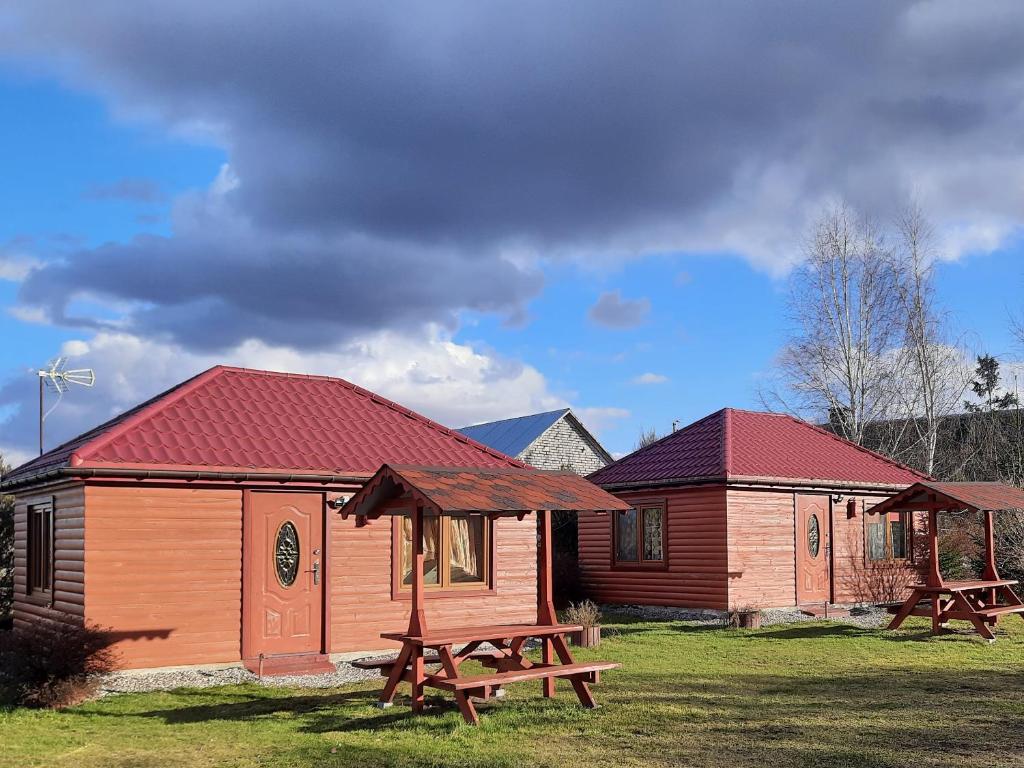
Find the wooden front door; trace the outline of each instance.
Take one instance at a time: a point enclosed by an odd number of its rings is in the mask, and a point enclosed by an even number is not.
[[[830,521],[829,516],[830,502],[828,496],[796,495],[796,546],[797,604],[826,603],[831,599],[830,560]]]
[[[254,492],[250,493],[246,511],[245,582],[243,656],[251,659],[261,655],[317,653],[322,649],[323,599],[323,528],[324,510],[323,495],[313,493]]]

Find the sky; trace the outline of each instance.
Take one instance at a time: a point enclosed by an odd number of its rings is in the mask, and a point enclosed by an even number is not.
[[[541,2],[299,3],[279,7],[233,2],[53,3],[6,3],[0,17],[0,452],[17,464],[36,450],[36,369],[58,354],[97,371],[96,388],[73,390],[47,420],[48,447],[216,363],[342,376],[455,427],[571,405],[614,455],[631,451],[642,428],[666,431],[725,406],[754,408],[788,332],[788,276],[800,260],[803,235],[820,211],[840,200],[883,221],[914,199],[934,223],[941,249],[936,290],[956,335],[972,350],[1016,360],[1023,355],[1009,330],[1024,283],[1024,47],[1024,8],[1014,2],[987,3],[983,14],[960,2],[829,4]]]

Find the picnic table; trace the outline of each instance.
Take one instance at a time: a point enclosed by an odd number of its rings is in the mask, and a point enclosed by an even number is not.
[[[391,707],[400,683],[412,685],[411,710],[417,715],[424,709],[424,687],[451,692],[466,722],[475,725],[480,722],[474,701],[502,697],[507,684],[541,679],[543,696],[554,697],[556,679],[568,680],[584,708],[597,707],[589,686],[599,681],[600,673],[620,666],[612,662],[576,663],[565,636],[582,630],[582,626],[559,624],[553,605],[551,513],[555,510],[577,513],[583,511],[623,511],[630,506],[573,473],[541,471],[515,467],[474,468],[391,467],[384,464],[344,507],[342,513],[359,515],[364,523],[383,515],[401,513],[404,503],[411,519],[411,603],[407,630],[381,633],[383,639],[402,644],[396,657],[354,662],[363,669],[377,668],[387,680],[377,705]],[[521,521],[531,512],[537,515],[538,542],[536,622],[429,629],[425,609],[424,578],[424,510],[436,515],[482,514],[491,519],[513,516]],[[541,642],[541,662],[533,661],[523,654],[531,637]],[[460,666],[471,659],[489,670],[484,674],[462,674]],[[440,670],[427,672],[426,665],[440,665]]]
[[[910,595],[897,610],[887,629],[897,630],[909,616],[931,617],[932,633],[937,635],[952,620],[970,621],[978,634],[991,643],[996,639],[992,629],[1001,617],[1024,613],[1024,604],[1013,588],[1018,582],[1001,578],[995,561],[994,513],[1024,508],[1024,491],[997,483],[951,483],[919,482],[873,508],[869,514],[886,514],[893,512],[928,511],[929,567],[926,582],[909,585]],[[976,513],[983,515],[985,536],[985,566],[980,580],[946,580],[940,571],[938,547],[938,514],[943,511]]]
[[[931,618],[933,634],[947,626],[950,620],[969,620],[981,636],[987,640],[994,641],[995,636],[991,629],[1001,616],[1024,612],[1024,606],[1012,588],[1018,581],[997,579],[998,580],[944,581],[940,585],[916,584],[911,586],[911,595],[900,608],[889,625],[889,629],[896,629],[911,615]]]
[[[588,685],[599,682],[599,673],[620,666],[610,662],[575,663],[565,636],[582,630],[582,626],[558,624],[515,624],[456,628],[420,635],[397,632],[382,633],[382,638],[402,643],[402,649],[396,658],[379,661],[354,662],[356,666],[366,669],[377,668],[388,680],[378,702],[383,706],[390,706],[402,681],[412,685],[412,707],[414,712],[423,711],[423,688],[430,687],[453,693],[459,709],[467,723],[476,725],[480,721],[473,701],[503,696],[505,684],[542,679],[542,692],[545,697],[553,697],[555,678],[569,679],[581,704],[589,708],[597,706]],[[530,638],[542,640],[542,662],[534,662],[524,656],[524,647]],[[492,671],[486,674],[464,675],[458,669],[467,660],[475,660]],[[424,667],[429,664],[441,666],[437,672],[427,672]]]

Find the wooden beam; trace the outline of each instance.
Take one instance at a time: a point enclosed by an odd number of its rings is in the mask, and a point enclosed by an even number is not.
[[[424,542],[423,538],[424,528],[424,512],[422,504],[417,506],[412,516],[412,584],[411,607],[408,634],[423,637],[427,631],[427,625],[424,608]]]
[[[548,626],[557,624],[557,619],[553,604],[553,589],[552,570],[553,569],[551,511],[541,509],[538,513],[539,541],[538,548],[538,603],[537,624]]]

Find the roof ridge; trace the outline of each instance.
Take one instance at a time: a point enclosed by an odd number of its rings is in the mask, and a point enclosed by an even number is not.
[[[68,458],[68,466],[80,466],[91,453],[108,444],[131,429],[152,418],[201,385],[229,370],[226,366],[216,365],[157,395],[132,414],[72,451]]]
[[[597,470],[594,474],[615,465],[627,460],[660,444],[667,441],[671,438],[676,438],[704,423],[722,414],[729,409],[722,408],[699,419],[677,430],[672,431],[653,442],[647,445],[637,449],[604,468]]]
[[[789,414],[774,414],[770,415],[778,415],[786,417],[796,423],[807,427],[853,448],[862,453],[909,472],[924,480],[932,480],[932,477],[911,467],[865,447],[809,422]]]
[[[473,429],[484,426],[496,425],[501,423],[515,421],[523,419],[532,418],[558,413],[563,416],[572,411],[569,406],[560,408],[534,413],[482,422],[463,426],[455,429],[459,431],[466,429]]]
[[[723,411],[722,444],[722,459],[723,475],[727,480],[732,474],[732,446],[731,442],[732,424],[732,416],[734,409],[726,407]]]
[[[89,441],[69,455],[69,466],[78,466],[86,460],[89,454],[106,445],[129,430],[152,418],[169,406],[202,385],[226,373],[323,381],[341,385],[360,396],[421,423],[438,432],[504,461],[512,461],[518,466],[522,466],[521,462],[487,446],[391,400],[340,377],[264,370],[222,365],[216,365],[156,396],[135,413]]]

